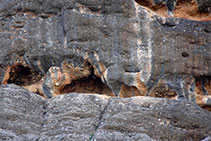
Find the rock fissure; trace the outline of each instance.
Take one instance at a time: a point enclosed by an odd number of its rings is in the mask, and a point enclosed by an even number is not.
[[[48,121],[47,120],[47,115],[46,117],[47,113],[47,104],[45,100],[42,107],[42,114],[43,112],[42,117],[43,121],[41,122],[40,129],[39,138],[36,140],[39,141],[41,139],[42,135],[43,128],[44,126]]]
[[[67,48],[67,32],[65,26],[65,25],[64,21],[65,23],[64,14],[65,9],[62,8],[59,15],[60,15],[61,23],[63,33],[64,37],[63,36],[64,43],[63,41],[64,48]]]
[[[95,130],[91,135],[89,139],[89,141],[92,141],[94,136],[95,136],[95,134],[100,126],[103,125],[103,117],[112,99],[113,98],[109,98],[107,103],[103,110],[102,111],[99,116],[99,121],[95,127]]]

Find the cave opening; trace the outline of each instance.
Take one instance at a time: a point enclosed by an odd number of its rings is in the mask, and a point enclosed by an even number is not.
[[[5,84],[15,84],[25,88],[26,89],[39,95],[42,95],[43,97],[42,91],[40,88],[42,87],[43,81],[42,76],[38,72],[34,71],[29,67],[22,64],[17,64],[9,68],[8,71],[8,79],[7,79]],[[59,94],[76,93],[87,93],[98,94],[102,94],[110,96],[114,96],[110,88],[105,84],[104,84],[100,78],[95,76],[93,70],[92,71],[90,75],[90,76],[72,81],[71,84],[65,85],[63,89],[60,92],[59,90]]]
[[[110,88],[102,82],[100,78],[95,76],[95,75],[91,74],[93,75],[90,75],[89,77],[73,81],[72,83],[71,81],[71,84],[66,85],[61,92],[61,94],[72,93],[80,93],[103,94],[109,96],[114,96]]]
[[[25,66],[21,64],[11,67],[9,74],[9,79],[7,81],[8,84],[13,84],[11,83],[21,86],[27,86],[32,84],[40,80],[41,79],[41,75],[40,75],[34,71],[33,71],[27,66]]]

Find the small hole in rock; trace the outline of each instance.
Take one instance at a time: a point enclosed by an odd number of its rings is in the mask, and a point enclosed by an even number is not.
[[[182,52],[182,56],[186,58],[187,57],[189,57],[189,54],[186,52]]]
[[[209,30],[208,29],[204,29],[205,32],[208,33],[209,33]]]

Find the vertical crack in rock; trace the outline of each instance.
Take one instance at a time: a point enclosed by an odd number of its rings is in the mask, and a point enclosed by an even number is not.
[[[93,141],[92,140],[95,134],[100,126],[101,125],[104,114],[111,102],[112,98],[110,98],[109,100],[108,98],[108,103],[107,104],[104,108],[100,114],[99,119],[99,121],[95,128],[95,130],[91,135],[89,139],[89,141]]]
[[[41,128],[39,138],[37,140],[39,141],[41,139],[42,135],[42,131],[44,126],[46,122],[47,106],[47,104],[45,100],[43,104],[42,110],[43,114],[42,112],[42,119],[43,119],[41,124]]]
[[[64,43],[63,41],[64,48],[67,48],[67,33],[65,28],[64,17],[64,9],[61,9],[60,14],[61,24],[63,32],[64,38]]]

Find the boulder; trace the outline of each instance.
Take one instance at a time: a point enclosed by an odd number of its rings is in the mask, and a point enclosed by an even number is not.
[[[129,98],[114,98],[104,95],[76,93],[72,93],[55,97],[50,99],[46,99],[36,94],[30,92],[16,85],[7,85],[5,86],[0,86],[1,99],[0,104],[1,111],[0,116],[0,140],[34,140],[43,141],[50,140],[54,141],[61,140],[114,140],[177,140],[202,140],[206,141],[210,139],[211,131],[211,113],[201,108],[197,105],[189,101],[180,101],[162,98],[145,97],[141,96]]]

